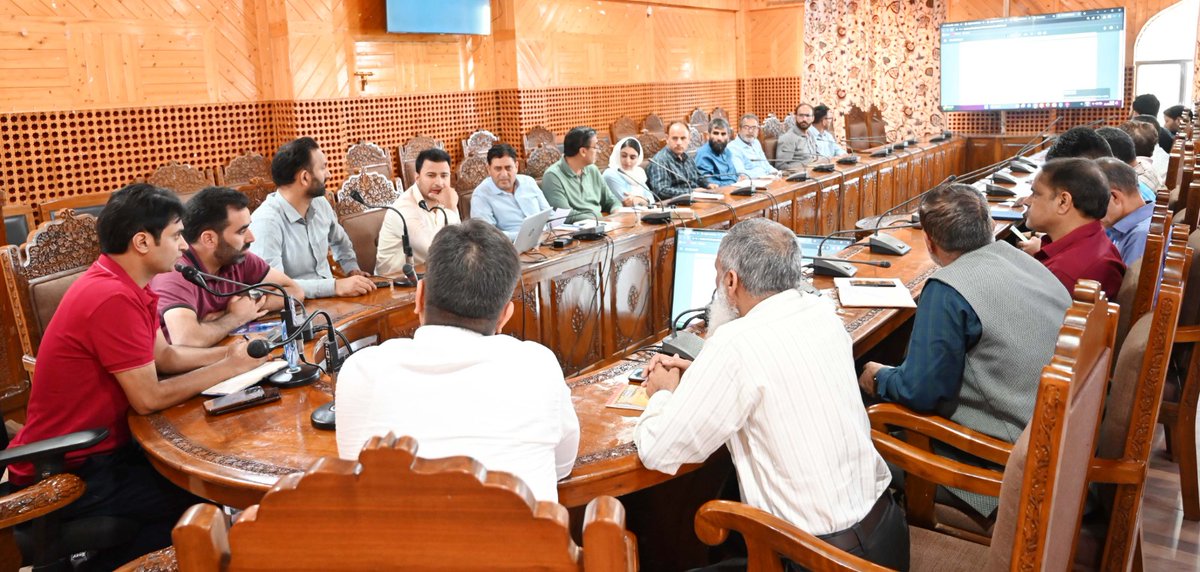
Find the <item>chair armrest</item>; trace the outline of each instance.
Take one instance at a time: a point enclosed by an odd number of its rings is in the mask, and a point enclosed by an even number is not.
[[[172,546],[153,552],[147,554],[118,568],[115,572],[178,572],[178,567],[175,550],[173,546]]]
[[[1181,326],[1176,329],[1175,336],[1173,340],[1174,343],[1191,343],[1200,342],[1200,326]]]
[[[42,477],[61,472],[65,469],[65,457],[68,452],[84,449],[98,444],[108,436],[109,432],[105,427],[72,433],[6,449],[0,452],[0,468],[18,462],[32,462],[35,467],[35,474]]]
[[[872,430],[872,439],[878,452],[885,460],[911,474],[936,484],[957,488],[989,496],[998,497],[1003,476],[1002,472],[983,468],[946,458],[921,449],[878,430]]]
[[[871,562],[841,550],[802,530],[782,519],[759,509],[741,503],[720,500],[706,502],[695,515],[695,527],[697,535],[704,543],[713,546],[718,545],[726,539],[730,530],[738,531],[746,540],[749,570],[775,571],[782,572],[783,568],[779,557],[785,557],[810,570],[823,571],[856,571],[879,572],[889,570]]]
[[[610,496],[600,496],[589,502],[585,510],[583,529],[583,557],[585,570],[618,570],[633,571],[637,569],[638,560],[636,539],[626,528],[625,510],[620,501]]]
[[[868,410],[869,419],[873,429],[884,433],[888,432],[887,427],[891,426],[915,432],[967,453],[1000,465],[1006,464],[1012,448],[1012,444],[971,429],[939,416],[920,414],[900,405],[889,403],[872,405]]]
[[[82,479],[75,475],[65,473],[51,476],[35,484],[0,498],[0,529],[8,528],[44,515],[69,504],[82,496],[86,488]]]

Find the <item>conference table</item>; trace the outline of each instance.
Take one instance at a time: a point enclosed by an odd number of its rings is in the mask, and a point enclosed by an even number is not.
[[[609,400],[626,386],[626,375],[651,355],[638,349],[658,341],[668,332],[675,228],[683,226],[722,228],[747,217],[770,216],[801,234],[821,234],[854,227],[855,222],[908,200],[962,168],[962,139],[925,144],[878,158],[862,157],[858,164],[839,167],[835,173],[811,173],[807,181],[777,180],[749,196],[733,196],[729,187],[721,203],[697,203],[665,225],[644,224],[637,213],[620,213],[604,218],[615,226],[607,239],[553,252],[547,248],[523,257],[522,280],[512,298],[518,309],[504,331],[522,339],[540,341],[560,358],[581,426],[580,450],[572,474],[558,484],[560,504],[578,508],[600,495],[625,496],[675,477],[642,467],[632,440],[638,412],[607,407]],[[221,416],[205,415],[201,396],[152,415],[129,415],[130,430],[156,468],[177,485],[212,501],[242,509],[255,503],[284,475],[305,471],[320,457],[338,455],[334,432],[313,428],[309,414],[334,398],[336,379],[326,376],[308,386],[281,390],[280,401]],[[409,337],[418,325],[411,288],[383,288],[364,296],[307,301],[309,310],[324,310],[350,340]],[[859,266],[858,277],[898,277],[916,298],[936,266],[929,257],[918,228],[887,229],[913,248],[903,257],[872,254],[863,243],[855,243],[837,255],[851,260],[890,260],[890,268]],[[812,282],[834,305],[854,343],[856,358],[878,345],[913,315],[913,309],[841,308],[829,277],[817,276]],[[682,467],[680,474],[695,470],[700,465]],[[315,359],[315,343],[306,352]],[[882,218],[886,223],[906,217]]]

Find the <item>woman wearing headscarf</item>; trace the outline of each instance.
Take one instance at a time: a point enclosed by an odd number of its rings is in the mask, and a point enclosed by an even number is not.
[[[633,137],[624,137],[614,146],[607,168],[603,173],[603,177],[613,197],[624,206],[646,205],[654,202],[654,196],[647,187],[647,175],[641,165],[644,159],[642,149],[638,140]]]

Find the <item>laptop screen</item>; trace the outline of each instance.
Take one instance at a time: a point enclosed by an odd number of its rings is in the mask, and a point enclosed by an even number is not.
[[[686,310],[705,307],[710,303],[715,287],[716,273],[715,262],[720,243],[727,231],[711,229],[677,228],[671,314],[672,321]],[[804,264],[810,263],[809,255],[817,250],[818,245],[824,237],[799,235],[797,241],[804,256]],[[825,256],[830,256],[855,242],[850,238],[829,238],[822,249]],[[682,327],[684,318],[675,327]]]

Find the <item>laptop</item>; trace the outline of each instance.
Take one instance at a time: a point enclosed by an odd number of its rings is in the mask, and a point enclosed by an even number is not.
[[[527,252],[534,249],[540,244],[542,235],[546,226],[550,219],[554,209],[547,209],[528,217],[524,220],[514,240],[514,246],[519,254]]]
[[[677,228],[675,251],[674,272],[670,320],[674,320],[687,310],[706,307],[712,301],[716,278],[715,262],[720,243],[727,231],[714,229],[687,228]],[[801,248],[803,264],[810,264],[812,255],[824,237],[799,235],[795,238]],[[854,243],[853,238],[838,238],[827,239],[822,250],[823,256],[830,256]],[[675,324],[676,328],[682,327],[686,317]]]

